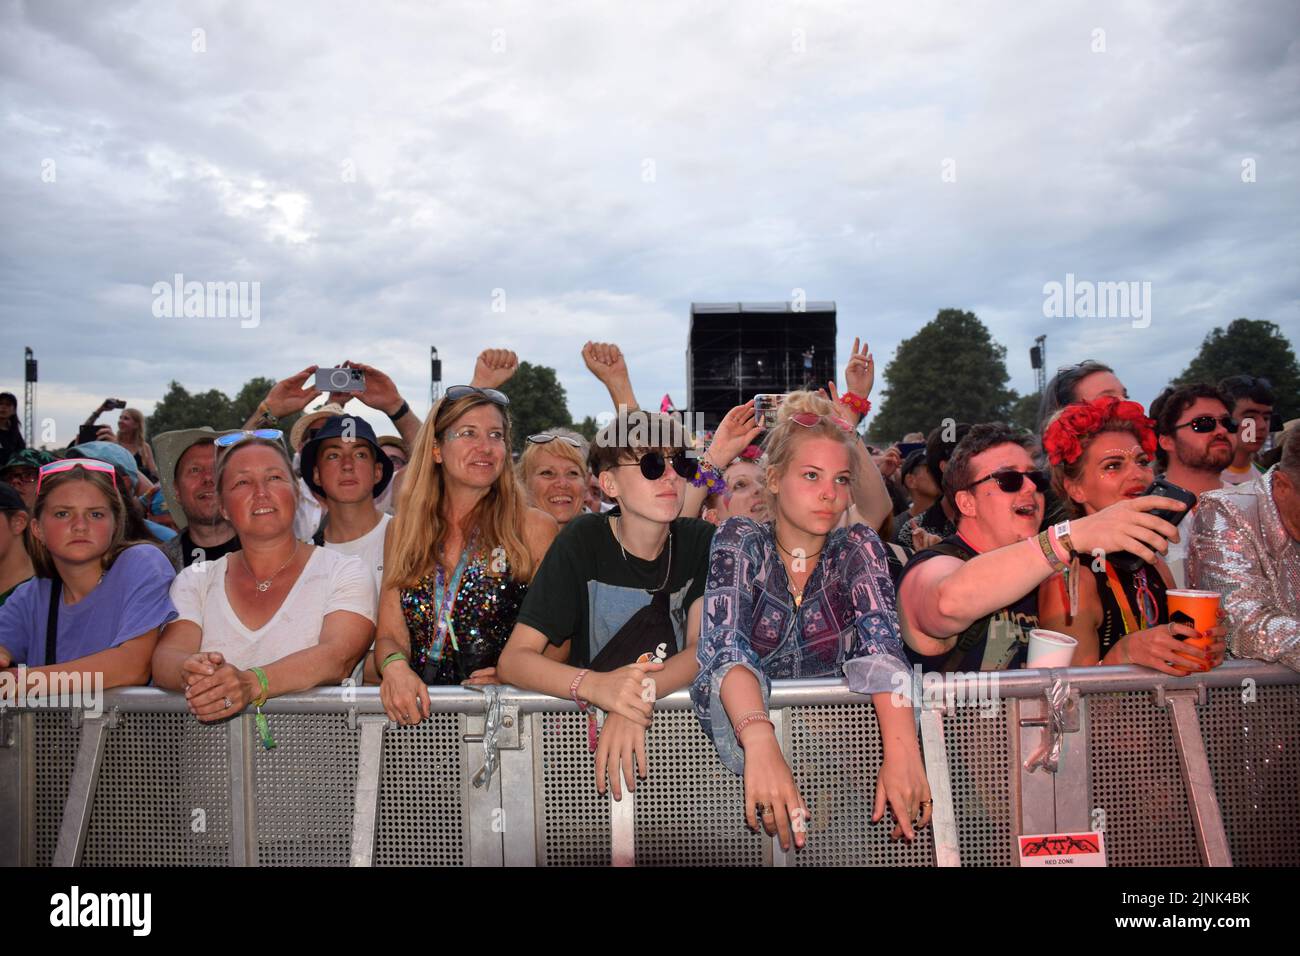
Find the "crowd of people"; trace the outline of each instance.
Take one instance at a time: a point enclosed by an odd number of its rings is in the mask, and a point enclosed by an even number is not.
[[[385,373],[364,363],[365,391],[323,395],[308,387],[315,365],[277,382],[242,429],[189,428],[148,437],[143,415],[110,398],[89,417],[74,446],[52,452],[25,446],[13,394],[0,394],[0,662],[19,678],[57,671],[94,677],[104,687],[149,684],[182,692],[198,721],[220,721],[254,708],[264,745],[275,746],[262,706],[269,697],[349,680],[377,685],[389,719],[410,726],[430,717],[429,686],[505,683],[574,701],[586,714],[598,790],[619,796],[649,774],[645,745],[658,697],[688,687],[700,724],[726,766],[744,777],[746,822],[802,846],[805,805],[776,737],[767,707],[773,678],[839,677],[874,701],[883,744],[874,819],[892,816],[895,836],[910,838],[929,821],[931,801],[911,708],[894,693],[917,666],[951,673],[1025,667],[1031,630],[1043,627],[1075,638],[1073,665],[1133,664],[1178,677],[1219,666],[1228,654],[1300,666],[1300,422],[1270,432],[1274,394],[1268,381],[1244,373],[1220,382],[1169,387],[1144,410],[1109,367],[1093,360],[1062,369],[1044,389],[1038,433],[953,416],[881,448],[860,437],[875,379],[873,356],[855,340],[842,383],[813,383],[786,396],[773,423],[756,415],[753,400],[731,410],[711,435],[691,435],[677,417],[639,409],[624,356],[615,344],[587,343],[582,358],[609,392],[614,417],[591,441],[560,425],[526,437],[516,462],[509,397],[501,390],[519,364],[513,351],[489,348],[479,357],[471,383],[450,387],[422,421]],[[1200,631],[1169,607],[1169,595],[1191,589],[1220,595],[1219,622]],[[356,403],[388,416],[397,435],[377,436]],[[1158,475],[1192,503],[1151,492]],[[95,421],[119,409],[117,431]]]

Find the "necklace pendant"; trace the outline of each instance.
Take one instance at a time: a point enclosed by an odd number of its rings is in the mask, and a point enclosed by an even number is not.
[[[269,580],[264,582],[256,582],[256,587],[258,591],[264,593],[268,591],[272,583]]]

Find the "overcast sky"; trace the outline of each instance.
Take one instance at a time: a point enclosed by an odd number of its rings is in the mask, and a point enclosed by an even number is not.
[[[1007,348],[1013,389],[1033,389],[1027,348],[1046,332],[1049,364],[1103,358],[1143,403],[1187,363],[1208,331],[1239,316],[1274,320],[1300,345],[1300,4],[1280,2],[1091,3],[605,2],[129,3],[0,0],[0,326],[0,388],[22,394],[22,346],[40,359],[37,419],[54,419],[60,444],[107,394],[151,411],[173,377],[193,391],[219,388],[232,395],[246,379],[355,358],[387,369],[419,412],[427,410],[429,345],[440,348],[446,385],[469,380],[475,354],[491,344],[557,368],[575,418],[602,410],[606,397],[578,357],[585,339],[614,340],[626,350],[641,401],[685,400],[685,342],[690,301],[787,300],[794,289],[839,304],[839,365],[857,333],[872,344],[880,387],[895,346],[946,306],[973,309]],[[1045,318],[1043,285],[1076,280],[1151,282],[1151,324],[1141,329],[1128,318]],[[246,329],[238,318],[155,316],[153,286],[180,273],[189,281],[258,282],[259,324]]]

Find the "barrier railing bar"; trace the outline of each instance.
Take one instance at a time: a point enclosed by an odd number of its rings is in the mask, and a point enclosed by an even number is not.
[[[504,858],[503,837],[500,814],[502,781],[499,773],[494,773],[489,781],[478,787],[473,785],[473,779],[484,766],[483,736],[486,729],[486,716],[482,714],[462,714],[460,722],[460,759],[462,770],[462,782],[463,832],[468,840],[467,857],[470,866],[501,866]],[[484,697],[478,693],[473,695],[482,708]]]
[[[607,795],[609,810],[611,841],[611,865],[617,867],[635,867],[635,795],[629,788],[629,782],[623,774],[620,762],[610,765]],[[621,800],[614,800],[613,795],[612,778],[616,773],[622,781]],[[600,728],[602,732],[604,723],[608,716],[604,711],[600,711]]]
[[[354,867],[372,867],[374,863],[384,733],[388,719],[368,716],[357,719],[359,730],[357,781],[352,826],[350,865]]]
[[[102,765],[108,731],[118,718],[116,713],[83,718],[81,738],[62,818],[53,863],[54,867],[72,867],[80,865],[92,812],[94,798]]]
[[[21,715],[19,744],[20,756],[20,794],[19,815],[22,819],[20,853],[21,865],[33,867],[36,863],[36,747],[35,714],[29,712]]]
[[[230,866],[259,866],[251,743],[251,717],[246,714],[229,721],[227,726],[230,787]]]
[[[1011,829],[1013,838],[1026,832],[1023,828],[1023,802],[1022,781],[1024,774],[1022,763],[1024,758],[1020,741],[1020,713],[1021,701],[1017,699],[1008,700],[1005,710],[1004,738],[1007,742],[1008,754],[1007,764],[1009,811],[1011,819]],[[1018,854],[1014,854],[1013,865],[1019,866]]]
[[[1049,704],[1041,694],[1037,699],[1017,699],[1010,703],[1017,716],[1013,732],[1014,771],[1018,776],[1019,806],[1019,824],[1016,835],[1057,832],[1055,775],[1040,768],[1032,771],[1026,768],[1025,763],[1041,749],[1045,735],[1044,724],[1049,718]]]
[[[1179,756],[1180,766],[1190,805],[1198,848],[1205,866],[1214,867],[1232,867],[1232,861],[1196,708],[1197,701],[1204,698],[1193,691],[1180,690],[1158,694],[1158,701],[1170,708],[1175,742]]]
[[[943,725],[943,713],[941,709],[926,707],[920,711],[920,721],[922,753],[930,788],[935,864],[940,867],[957,867],[961,865],[956,821]]]
[[[1089,805],[1091,792],[1091,761],[1089,757],[1089,715],[1087,698],[1080,695],[1076,703],[1079,722],[1077,731],[1063,734],[1060,766],[1054,777],[1055,799],[1055,819],[1057,831],[1088,831],[1093,830],[1092,809]]]
[[[31,715],[0,711],[0,807],[23,807],[25,803],[23,764],[25,751],[35,749],[24,745],[24,725]],[[23,862],[24,837],[26,815],[21,810],[15,814],[0,813],[0,866],[17,866]]]

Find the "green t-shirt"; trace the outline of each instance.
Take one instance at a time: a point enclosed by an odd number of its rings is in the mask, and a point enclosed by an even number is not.
[[[645,561],[629,553],[625,556],[614,536],[608,515],[583,514],[572,520],[550,546],[533,579],[516,621],[541,631],[553,645],[559,645],[572,638],[569,663],[578,667],[586,667],[629,619],[652,600],[652,593],[662,586],[668,573],[668,546],[655,561]],[[703,596],[707,576],[709,549],[715,526],[703,520],[680,517],[671,523],[672,567],[668,582],[669,608],[679,652],[686,646],[686,616],[692,603]]]

